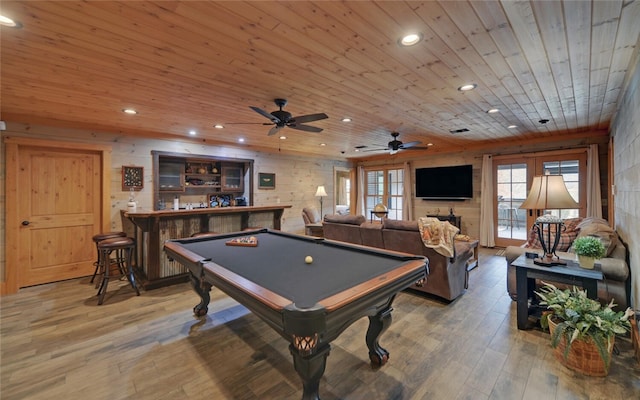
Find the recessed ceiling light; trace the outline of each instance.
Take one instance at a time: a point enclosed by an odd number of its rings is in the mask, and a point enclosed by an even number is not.
[[[360,152],[360,149],[356,148],[354,151],[356,152]]]
[[[196,135],[197,132],[194,130],[190,130],[189,133],[191,135]]]
[[[348,117],[344,117],[343,119],[342,117],[342,122],[351,122],[352,120],[352,119]]]
[[[14,28],[21,28],[22,24],[10,18],[3,15],[0,15],[0,25],[9,27]]]
[[[412,46],[418,43],[423,39],[423,35],[420,33],[410,33],[412,34],[408,34],[403,37],[399,39],[398,43],[402,46],[409,47],[407,46]]]
[[[279,139],[284,140],[288,139],[287,138],[287,137],[283,135],[284,136],[280,136]]]
[[[245,139],[244,138],[240,138],[239,137],[238,142],[243,143],[245,142]]]
[[[487,109],[487,113],[495,113],[499,112],[499,109],[495,108],[493,108],[488,110]]]
[[[135,115],[139,113],[136,110],[128,108],[122,110],[123,112],[130,115]]]
[[[427,146],[433,146],[433,143],[427,143]]]
[[[511,129],[517,128],[517,125],[509,125],[508,128]]]
[[[471,84],[467,84],[463,85],[458,88],[459,91],[469,91],[475,89],[477,86],[477,84],[473,83]]]
[[[320,146],[326,146],[326,143],[320,143]]]
[[[221,124],[217,124],[213,126],[215,127],[214,128],[218,129],[222,129],[225,127]]]

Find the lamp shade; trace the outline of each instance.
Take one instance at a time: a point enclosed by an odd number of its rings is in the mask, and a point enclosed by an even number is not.
[[[521,209],[568,209],[579,208],[579,206],[571,196],[567,189],[562,175],[543,175],[534,177],[528,197],[520,206]]]
[[[325,187],[321,185],[317,187],[317,190],[315,194],[316,197],[326,197],[327,195],[326,190],[325,192]]]

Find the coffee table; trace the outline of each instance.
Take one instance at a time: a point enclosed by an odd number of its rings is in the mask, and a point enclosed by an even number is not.
[[[533,260],[522,255],[511,263],[516,269],[517,307],[517,327],[522,330],[528,328],[528,322],[530,313],[529,300],[530,298],[532,306],[538,303],[538,299],[534,292],[536,279],[546,280],[575,286],[579,286],[585,289],[589,298],[597,299],[597,282],[603,279],[603,274],[598,263],[594,269],[587,269],[581,268],[574,260],[565,260],[567,263],[566,267],[561,265],[548,267],[534,264]]]

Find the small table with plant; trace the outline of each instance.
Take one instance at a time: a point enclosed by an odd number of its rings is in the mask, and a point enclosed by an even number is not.
[[[516,268],[517,304],[517,327],[522,330],[527,328],[530,310],[535,311],[538,307],[529,308],[529,298],[534,306],[537,302],[537,298],[534,294],[536,279],[546,280],[570,285],[579,286],[585,289],[589,298],[597,299],[597,282],[603,279],[603,274],[598,265],[593,269],[586,269],[582,268],[575,262],[571,260],[566,260],[567,265],[560,265],[548,267],[534,264],[533,259],[528,258],[524,254],[511,263]]]

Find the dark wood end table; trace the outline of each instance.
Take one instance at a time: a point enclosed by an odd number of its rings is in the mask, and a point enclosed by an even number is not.
[[[517,327],[522,330],[527,329],[530,312],[529,303],[530,298],[532,304],[537,304],[537,297],[534,292],[536,279],[548,280],[581,287],[585,289],[589,298],[597,299],[597,282],[603,279],[603,274],[598,263],[593,270],[581,268],[574,260],[566,260],[567,266],[557,266],[547,267],[534,264],[533,259],[528,258],[523,254],[510,264],[516,268],[517,306]]]

